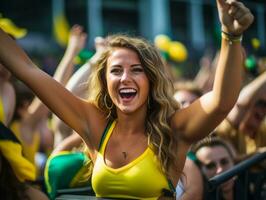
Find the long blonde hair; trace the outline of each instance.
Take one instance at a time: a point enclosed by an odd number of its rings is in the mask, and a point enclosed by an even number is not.
[[[161,162],[163,171],[169,176],[169,169],[177,169],[177,140],[170,127],[170,118],[179,107],[177,103],[173,98],[174,90],[172,82],[166,77],[165,67],[160,54],[155,47],[143,39],[139,38],[135,38],[123,35],[114,35],[107,38],[107,46],[98,61],[94,72],[92,72],[89,83],[90,101],[94,102],[97,107],[104,112],[109,120],[116,119],[117,116],[115,107],[112,102],[107,92],[106,73],[107,60],[112,51],[116,48],[127,48],[136,52],[138,56],[150,83],[150,92],[148,102],[148,111],[146,121],[146,131],[149,143],[160,161]]]

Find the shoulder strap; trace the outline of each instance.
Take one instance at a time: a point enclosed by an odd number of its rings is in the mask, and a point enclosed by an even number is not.
[[[98,150],[99,152],[105,139],[108,131],[113,122],[114,121],[109,120],[107,124],[101,137],[100,143],[99,144]]]

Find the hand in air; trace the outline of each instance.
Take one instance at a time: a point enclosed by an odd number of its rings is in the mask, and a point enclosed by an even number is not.
[[[252,23],[254,19],[254,17],[248,8],[241,2],[233,0],[216,0],[218,9],[219,17],[222,27],[222,31],[234,35],[241,35]]]

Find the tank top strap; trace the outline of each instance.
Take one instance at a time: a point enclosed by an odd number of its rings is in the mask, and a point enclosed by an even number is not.
[[[108,121],[107,126],[106,126],[102,135],[101,138],[99,145],[98,150],[100,153],[103,153],[104,150],[107,142],[112,132],[114,127],[115,127],[116,121],[116,120],[112,121]]]

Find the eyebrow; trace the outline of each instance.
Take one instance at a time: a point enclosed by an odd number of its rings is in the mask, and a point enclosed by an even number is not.
[[[227,157],[222,157],[218,160],[216,161],[220,162],[220,161],[225,159],[228,160],[230,159]],[[206,164],[215,163],[217,162],[212,160],[211,161],[206,163]]]
[[[141,66],[142,68],[142,64],[140,63],[136,64],[134,64],[129,67],[132,67]],[[112,67],[110,68],[115,67],[121,67],[123,66],[119,64],[115,64],[109,67]]]

